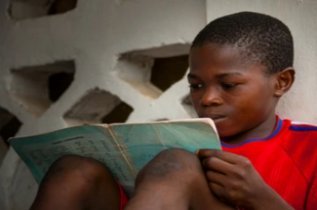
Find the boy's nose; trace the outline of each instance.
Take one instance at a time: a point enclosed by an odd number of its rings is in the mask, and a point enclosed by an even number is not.
[[[219,91],[214,88],[207,88],[202,97],[200,101],[201,106],[218,106],[222,104],[223,103],[223,99],[222,99],[220,94]]]

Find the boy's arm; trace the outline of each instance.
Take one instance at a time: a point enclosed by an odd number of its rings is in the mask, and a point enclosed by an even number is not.
[[[242,156],[223,151],[211,150],[205,150],[200,150],[197,154],[201,161],[206,174],[206,177],[209,183],[209,186],[214,194],[216,194],[219,198],[224,200],[235,206],[246,209],[267,210],[267,209],[274,210],[289,210],[294,209],[274,191],[271,187],[267,185],[248,159]]]

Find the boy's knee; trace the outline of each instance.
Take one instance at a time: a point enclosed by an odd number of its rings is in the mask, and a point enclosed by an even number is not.
[[[187,170],[196,169],[200,164],[197,157],[193,154],[185,150],[181,149],[168,149],[159,153],[153,160],[153,162],[156,162],[161,163],[166,166],[167,170],[170,169],[178,171],[179,170]]]
[[[165,177],[169,178],[174,177],[180,176],[185,177],[192,177],[197,175],[197,174],[201,175],[201,168],[200,163],[197,157],[193,154],[184,150],[180,149],[169,149],[161,152],[141,170],[138,176],[137,181],[138,182],[147,178],[157,178],[161,179]]]
[[[100,206],[112,206],[111,209],[117,209],[119,192],[117,182],[112,178],[111,174],[103,164],[93,159],[72,155],[68,155],[60,158],[53,163],[43,180],[40,186],[36,200],[34,203],[34,209],[42,209],[42,206],[52,205],[53,206],[64,206],[61,208],[57,208],[53,207],[49,209],[71,209],[81,209],[91,207],[91,209],[100,209]],[[59,201],[60,197],[63,197],[62,201]]]
[[[66,155],[56,160],[52,165],[48,171],[45,178],[44,178],[43,182],[56,182],[61,183],[65,182],[69,185],[73,184],[79,187],[90,187],[95,185],[97,181],[104,180],[108,180],[112,179],[111,174],[103,164],[93,159],[79,156],[75,155]]]

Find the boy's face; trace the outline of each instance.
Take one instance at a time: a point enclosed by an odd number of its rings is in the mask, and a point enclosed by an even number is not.
[[[275,118],[275,107],[278,99],[274,95],[275,75],[270,75],[265,72],[265,68],[262,64],[247,63],[236,48],[209,43],[202,46],[191,49],[190,56],[190,72],[188,76],[191,98],[195,109],[199,117],[207,117],[213,119],[219,132],[221,138],[238,136],[245,133],[254,132],[246,136],[258,137],[259,133],[265,133],[264,129],[273,129],[265,122],[269,119]]]

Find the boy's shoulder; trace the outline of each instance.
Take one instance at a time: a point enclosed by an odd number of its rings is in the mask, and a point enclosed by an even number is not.
[[[289,129],[290,131],[299,132],[306,132],[313,131],[311,132],[317,131],[317,125],[312,124],[304,122],[288,120],[290,122]]]
[[[307,164],[307,162],[314,162],[317,166],[317,125],[285,119],[283,122],[282,140],[285,151],[292,157],[303,163]]]
[[[316,173],[317,169],[317,125],[312,124],[308,123],[288,120],[283,120],[283,127],[281,143],[284,151],[296,166],[302,172],[304,176],[309,177]]]
[[[286,142],[290,143],[295,142],[293,143],[310,144],[316,144],[317,147],[317,125],[312,124],[310,123],[295,121],[287,119],[284,119],[283,122],[282,135]]]
[[[307,158],[309,155],[312,159],[313,157],[317,160],[317,125],[312,124],[303,122],[295,121],[288,119],[280,119],[280,129],[277,135],[273,137],[272,145],[280,147],[287,153],[289,157],[297,159]]]

